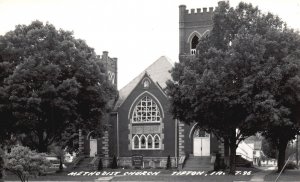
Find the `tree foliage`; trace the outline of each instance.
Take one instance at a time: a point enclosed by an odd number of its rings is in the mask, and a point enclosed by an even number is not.
[[[260,131],[265,131],[265,135],[271,136],[273,127],[280,129],[277,133],[278,138],[285,130],[290,136],[295,135],[296,124],[291,119],[295,113],[299,100],[299,49],[299,34],[287,28],[285,24],[278,17],[271,14],[262,14],[258,8],[246,3],[241,3],[235,8],[230,7],[228,3],[221,2],[214,13],[213,20],[213,27],[209,35],[201,38],[197,48],[197,57],[182,56],[172,71],[173,81],[168,82],[168,88],[172,104],[172,112],[176,118],[187,123],[196,122],[202,127],[224,140],[228,140],[231,149],[230,160],[230,172],[234,174],[235,166],[235,150],[240,141]]]
[[[17,175],[22,182],[28,181],[29,178],[38,176],[39,173],[42,173],[46,171],[49,166],[50,168],[50,162],[45,158],[45,154],[34,152],[36,151],[32,151],[27,147],[20,146],[16,146],[11,149],[11,152],[6,155],[6,169]]]
[[[107,102],[116,96],[116,89],[110,83],[107,78],[105,68],[100,62],[98,57],[93,50],[82,40],[73,38],[72,32],[61,30],[56,30],[54,26],[48,23],[44,25],[42,22],[35,21],[28,25],[18,25],[15,30],[11,31],[0,37],[0,52],[1,58],[0,65],[0,69],[5,71],[0,76],[0,98],[2,102],[0,104],[0,114],[9,113],[0,123],[8,126],[11,121],[18,133],[23,134],[21,138],[24,144],[43,152],[47,151],[47,147],[54,142],[59,142],[65,139],[63,145],[67,145],[72,146],[75,135],[79,128],[86,130],[96,129],[101,130],[105,124],[101,118],[103,117],[109,108]]]

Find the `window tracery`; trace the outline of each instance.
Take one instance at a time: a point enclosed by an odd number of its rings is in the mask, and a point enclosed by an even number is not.
[[[160,150],[164,148],[164,146],[162,143],[163,137],[162,132],[163,122],[162,124],[163,115],[163,111],[159,109],[161,106],[159,102],[148,95],[142,96],[140,100],[138,100],[133,108],[130,120],[131,120],[130,127],[131,128],[130,133],[130,143],[129,147],[133,150]],[[147,79],[143,80],[147,82]]]
[[[161,118],[161,116],[159,108],[157,105],[150,97],[146,96],[142,98],[136,106],[133,112],[132,122],[135,123],[139,123],[156,122],[160,122]]]

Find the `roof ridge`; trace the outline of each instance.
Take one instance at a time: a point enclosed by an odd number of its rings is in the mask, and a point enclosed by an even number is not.
[[[158,83],[162,89],[166,86],[165,82],[169,79],[171,79],[171,76],[169,70],[171,70],[174,64],[172,64],[169,58],[165,56],[161,56],[155,61],[147,67],[139,74],[127,84],[122,88],[119,91],[119,98],[116,104],[117,108],[124,100],[126,100],[128,96],[136,86],[142,77],[147,73],[147,74],[153,81]]]
[[[141,72],[128,83],[119,90],[121,90],[131,83],[131,82],[137,78],[138,78],[142,75],[143,75],[147,72],[148,68],[152,67],[154,64],[160,60],[162,59],[160,58],[165,58],[165,60],[166,60],[173,66],[174,64],[171,60],[171,59],[166,56],[162,55],[164,56],[160,56],[157,60],[152,63]],[[150,75],[150,73],[147,74]]]
[[[160,56],[159,58],[150,65],[145,69],[142,71],[144,72],[149,68],[151,67],[156,63],[161,60],[163,60],[161,59],[166,60],[172,65],[174,64],[171,64],[172,63],[168,60],[169,58],[165,56]],[[164,59],[162,58],[166,58]]]

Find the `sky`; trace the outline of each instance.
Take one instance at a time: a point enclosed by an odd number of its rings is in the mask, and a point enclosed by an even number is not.
[[[61,29],[73,31],[75,38],[79,38],[85,40],[89,46],[94,48],[97,54],[101,55],[103,51],[108,51],[110,57],[118,57],[118,88],[120,89],[128,83],[161,56],[167,56],[174,62],[178,62],[179,38],[179,5],[183,4],[187,6],[187,9],[209,7],[216,7],[218,0],[0,0],[0,35],[4,35],[7,31],[14,30],[15,25],[22,24],[28,25],[35,20],[52,23],[57,29]],[[249,2],[258,7],[264,12],[270,12],[277,15],[290,27],[300,31],[300,0],[244,0],[244,2]],[[234,7],[241,1],[239,0],[230,0],[230,5]]]

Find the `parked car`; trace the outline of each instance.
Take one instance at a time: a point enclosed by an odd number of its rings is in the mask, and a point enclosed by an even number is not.
[[[60,162],[58,157],[54,155],[49,155],[45,157],[47,158],[46,159],[50,161],[51,165],[49,168],[49,171],[46,172],[50,172],[54,171],[54,172],[58,170],[59,168]],[[66,168],[66,166],[67,165],[63,164],[63,168]]]

